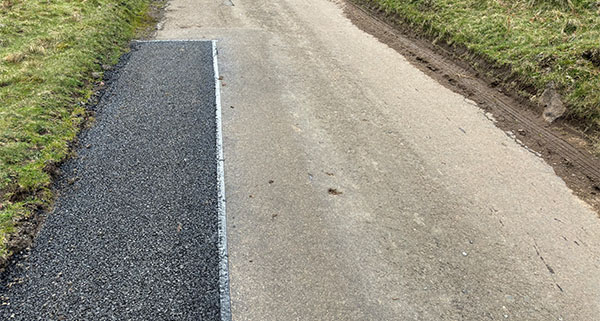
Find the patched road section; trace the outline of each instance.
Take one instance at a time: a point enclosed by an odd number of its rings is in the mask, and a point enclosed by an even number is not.
[[[82,138],[78,157],[63,166],[64,178],[55,210],[49,215],[31,250],[5,273],[0,294],[3,304],[0,308],[1,320],[220,320],[219,257],[219,202],[215,111],[215,72],[213,68],[213,50],[211,42],[145,42],[134,44],[128,60],[99,103],[96,123]]]

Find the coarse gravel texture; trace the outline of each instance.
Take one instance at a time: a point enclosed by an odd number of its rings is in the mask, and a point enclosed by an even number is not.
[[[81,147],[77,156],[62,167],[64,174],[58,189],[61,195],[30,250],[4,272],[0,292],[0,320],[219,320],[217,181],[214,71],[212,61],[212,47],[210,42],[145,42],[133,44],[129,59],[101,99],[97,109],[97,123],[81,137]]]

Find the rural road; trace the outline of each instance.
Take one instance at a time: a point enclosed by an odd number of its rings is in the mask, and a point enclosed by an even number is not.
[[[427,77],[393,50],[357,28],[344,16],[343,3],[324,0],[171,0],[158,39],[218,39],[220,72],[223,77],[222,98],[232,312],[235,320],[597,320],[600,313],[600,223],[595,213],[572,193],[545,162],[520,146],[490,121],[478,107]]]
[[[50,213],[33,247],[3,274],[10,282],[0,288],[0,320],[221,320],[223,313],[219,284],[218,156],[212,42],[176,40],[217,40],[221,91],[231,306],[232,320],[415,320],[434,321],[467,320],[600,320],[600,221],[593,209],[574,195],[549,165],[502,132],[475,103],[437,83],[389,47],[358,28],[344,15],[344,2],[323,0],[171,0],[156,38],[165,41],[135,43],[131,54],[100,103],[96,124],[82,138],[78,156],[63,167],[66,177],[54,212]]]

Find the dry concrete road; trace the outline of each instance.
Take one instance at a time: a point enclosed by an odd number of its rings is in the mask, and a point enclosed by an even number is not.
[[[518,145],[492,123],[478,107],[435,82],[409,64],[402,56],[354,26],[343,14],[342,4],[323,0],[171,0],[158,39],[218,39],[220,71],[223,77],[222,100],[233,320],[600,320],[600,223],[595,213],[572,193],[545,162]]]

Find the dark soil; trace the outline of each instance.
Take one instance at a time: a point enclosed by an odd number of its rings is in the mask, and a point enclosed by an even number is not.
[[[160,22],[163,20],[166,8],[168,4],[168,0],[154,0],[150,5],[147,14],[146,18],[143,24],[136,33],[136,39],[144,40],[153,39],[156,32],[160,28],[161,24]]]
[[[583,57],[593,63],[596,67],[600,67],[600,48],[595,48],[597,49],[592,49],[588,50],[583,53]]]

